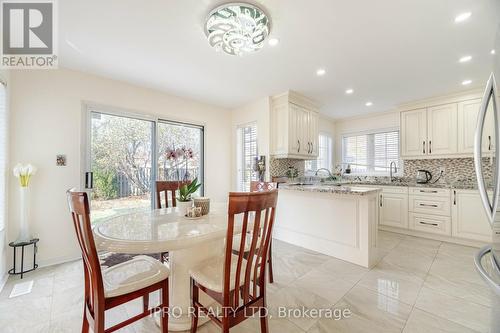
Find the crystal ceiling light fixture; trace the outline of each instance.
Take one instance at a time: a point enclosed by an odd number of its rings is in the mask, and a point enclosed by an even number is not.
[[[231,55],[240,55],[257,51],[263,47],[264,43],[270,32],[270,20],[263,10],[253,5],[245,3],[228,3],[215,8],[209,14],[205,26],[205,32],[210,45],[218,51],[222,51]]]

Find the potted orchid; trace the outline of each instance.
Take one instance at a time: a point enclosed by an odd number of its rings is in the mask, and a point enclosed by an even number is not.
[[[169,148],[166,152],[166,159],[171,162],[172,167],[175,171],[177,180],[179,183],[179,194],[177,197],[177,206],[179,215],[184,216],[186,213],[188,208],[193,205],[192,195],[198,190],[202,183],[198,183],[198,178],[196,178],[191,182],[189,182],[190,178],[188,167],[189,165],[189,161],[193,159],[194,153],[191,148],[181,147],[183,148]],[[184,170],[184,174],[181,178],[181,170]]]
[[[18,240],[17,238],[16,242],[20,242],[27,241],[31,239],[31,235],[29,229],[29,186],[31,178],[36,172],[36,168],[30,164],[24,164],[19,163],[14,167],[13,172],[14,176],[19,179],[20,187],[20,226]]]

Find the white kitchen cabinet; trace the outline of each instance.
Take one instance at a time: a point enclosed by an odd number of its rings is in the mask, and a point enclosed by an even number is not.
[[[452,197],[452,236],[455,237],[487,242],[492,242],[492,231],[485,213],[478,190],[453,190]]]
[[[427,109],[417,109],[419,110],[406,111],[401,113],[401,156],[422,156],[426,155],[427,129]]]
[[[288,92],[271,98],[272,103],[271,108],[271,155],[277,158],[313,159],[318,157],[318,113],[317,108],[313,102],[306,98],[294,92],[290,91]]]
[[[481,105],[481,99],[474,99],[458,103],[458,153],[464,153],[473,154],[474,148],[474,136],[476,129],[480,105]],[[486,117],[485,126],[483,132],[482,146],[483,152],[494,151],[494,129],[493,114],[490,106],[487,112]]]
[[[457,154],[457,104],[455,103],[432,107],[427,109],[427,155],[436,155]]]
[[[392,191],[388,189],[384,189],[380,195],[379,203],[380,207],[380,213],[379,224],[385,226],[401,228],[406,229],[408,228],[408,196],[407,189],[400,188],[402,189],[395,188],[396,191]]]
[[[318,151],[319,145],[319,117],[318,113],[314,112],[309,112],[309,141],[311,142],[310,155],[317,157],[319,153],[319,149]]]
[[[441,216],[409,212],[409,228],[412,230],[419,231],[447,236],[451,235],[450,225],[451,225],[449,216]]]

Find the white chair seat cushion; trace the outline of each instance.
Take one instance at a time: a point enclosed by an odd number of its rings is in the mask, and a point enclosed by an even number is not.
[[[170,271],[167,267],[158,261],[148,256],[140,255],[130,260],[102,270],[103,281],[106,298],[114,297],[129,293],[149,286],[166,279],[169,275]]]
[[[196,267],[189,270],[190,276],[201,285],[216,292],[223,293],[224,256],[212,259]],[[234,289],[234,285],[235,285],[238,256],[233,254],[232,258],[230,280],[230,286],[231,290]],[[246,264],[247,266],[247,261],[243,258],[240,276],[240,286],[244,283]],[[253,267],[251,270],[252,277],[253,279]],[[253,266],[256,264],[254,259]]]
[[[232,249],[235,251],[240,251],[240,247],[242,236],[242,234],[238,234],[233,237],[233,242]],[[252,235],[248,232],[245,238],[245,243],[244,252],[246,252],[250,251],[251,244],[252,240]],[[258,249],[261,241],[261,237],[260,236],[257,240],[256,249]]]

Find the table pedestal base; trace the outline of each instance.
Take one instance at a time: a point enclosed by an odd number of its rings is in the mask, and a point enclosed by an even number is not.
[[[223,256],[224,240],[215,241],[204,243],[188,248],[180,250],[169,251],[169,260],[171,272],[169,279],[170,306],[171,312],[169,319],[169,331],[183,331],[191,329],[191,322],[190,309],[191,305],[190,290],[190,280],[189,269],[199,265],[206,261],[218,256]],[[214,301],[200,290],[200,296],[202,304],[210,304]],[[199,324],[201,325],[207,322],[209,318],[199,318]]]

